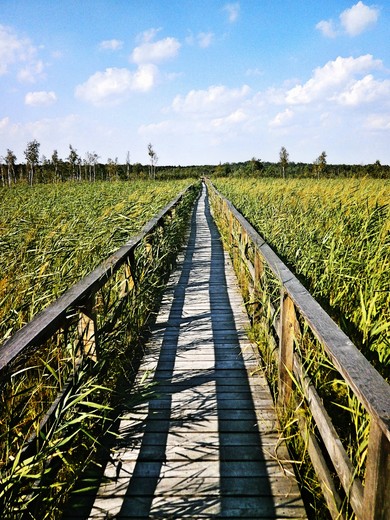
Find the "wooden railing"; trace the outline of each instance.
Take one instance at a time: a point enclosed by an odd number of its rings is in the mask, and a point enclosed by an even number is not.
[[[58,391],[43,410],[41,404],[47,399],[47,395],[39,399],[39,411],[37,415],[39,423],[29,427],[21,459],[33,455],[39,450],[40,438],[45,439],[51,425],[55,419],[58,408],[75,385],[76,376],[80,369],[94,364],[99,357],[99,340],[101,332],[96,314],[96,294],[110,282],[119,275],[119,280],[115,279],[115,291],[119,300],[129,300],[129,296],[137,287],[139,281],[137,277],[137,253],[142,249],[147,262],[153,266],[157,263],[158,255],[167,257],[167,252],[162,251],[158,239],[174,233],[178,226],[177,222],[182,219],[181,227],[187,227],[184,221],[192,206],[198,189],[193,185],[180,194],[155,217],[147,223],[139,234],[135,236],[88,275],[69,289],[57,300],[50,305],[16,333],[0,347],[0,378],[3,391],[7,384],[20,374],[25,372],[31,358],[35,361],[40,357],[36,355],[37,350],[50,341],[72,344],[72,349],[77,352],[69,368],[64,371],[65,377],[58,373]],[[179,208],[188,195],[190,200],[187,210],[178,218]],[[130,299],[130,305],[138,306],[139,302]],[[9,401],[15,397],[3,396],[4,402]],[[68,332],[71,325],[73,330],[71,340]],[[194,195],[189,195],[190,190]]]
[[[277,338],[278,374],[278,405],[288,409],[295,384],[299,385],[316,426],[316,430],[321,439],[322,450],[313,431],[307,428],[305,419],[298,419],[300,432],[305,441],[314,468],[318,476],[332,518],[344,518],[341,505],[342,500],[336,486],[341,483],[348,503],[359,520],[385,520],[390,518],[390,387],[387,383],[280,259],[265,241],[231,203],[218,192],[212,183],[207,181],[214,216],[230,252],[239,259],[239,269],[244,269],[249,285],[249,292],[251,296],[251,313],[254,324],[263,311],[257,297],[263,291],[268,272],[276,283],[280,301],[273,306],[273,335]],[[333,365],[370,416],[370,431],[364,485],[350,459],[314,385],[306,373],[304,360],[298,355],[303,325],[311,330]],[[335,484],[332,473],[337,472],[339,482]],[[327,462],[330,458],[333,469]]]

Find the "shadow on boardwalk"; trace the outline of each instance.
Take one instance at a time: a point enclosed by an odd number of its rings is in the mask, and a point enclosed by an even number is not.
[[[276,480],[284,476],[277,462],[269,455],[271,442],[275,444],[274,419],[267,416],[272,403],[263,386],[256,386],[248,377],[248,365],[255,365],[252,350],[245,350],[248,342],[237,308],[243,301],[232,300],[229,288],[232,274],[226,272],[225,256],[218,231],[211,215],[207,197],[204,189],[192,219],[190,236],[184,259],[164,305],[164,300],[141,370],[144,376],[155,384],[153,393],[148,400],[129,409],[122,419],[120,428],[121,442],[116,448],[117,458],[107,466],[103,481],[89,518],[178,518],[283,518],[289,511],[289,518],[302,518],[302,503],[295,487],[289,495],[290,483],[284,487],[282,504],[279,496],[277,506],[272,493],[270,478]],[[258,431],[262,420],[274,423],[264,431]],[[259,417],[259,397],[265,412]],[[264,435],[266,440],[268,450],[264,450]],[[254,389],[257,397],[253,400]]]

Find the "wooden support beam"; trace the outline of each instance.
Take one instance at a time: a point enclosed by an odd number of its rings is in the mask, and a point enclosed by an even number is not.
[[[294,346],[294,333],[296,318],[295,308],[293,302],[286,292],[282,289],[281,293],[280,314],[279,352],[279,391],[278,404],[283,407],[287,405],[291,397],[292,391],[292,381],[291,376],[293,372]]]
[[[87,357],[96,362],[97,360],[97,327],[96,316],[94,310],[94,299],[90,298],[86,304],[81,309],[80,307],[78,326],[78,346],[81,356]]]
[[[129,257],[124,266],[124,274],[123,279],[121,283],[120,298],[124,298],[134,289],[135,283],[133,273],[134,257],[134,253],[132,253],[131,257]]]
[[[377,421],[372,419],[371,423],[369,441],[368,454],[366,472],[362,520],[388,520],[390,517],[390,442],[380,427]]]

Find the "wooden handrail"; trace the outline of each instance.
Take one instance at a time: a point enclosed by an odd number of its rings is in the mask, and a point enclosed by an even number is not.
[[[188,188],[182,192],[145,225],[140,233],[133,237],[123,246],[110,256],[88,275],[70,288],[60,297],[37,315],[33,319],[14,334],[10,339],[6,340],[0,348],[0,375],[19,355],[40,344],[50,337],[59,329],[66,318],[67,309],[77,309],[83,306],[87,300],[91,298],[126,261],[135,249],[147,235],[151,233],[173,209],[179,204]]]
[[[310,326],[315,335],[324,347],[337,369],[351,387],[356,395],[372,416],[376,418],[386,436],[390,441],[390,386],[356,347],[348,337],[330,317],[320,305],[253,227],[233,205],[230,201],[226,198],[209,182],[215,192],[226,205],[228,209],[241,225],[275,276],[281,283],[299,311]]]
[[[311,295],[242,214],[208,180],[207,185],[216,206],[215,213],[217,221],[223,220],[229,244],[246,266],[254,295],[258,289],[260,274],[264,272],[263,265],[267,265],[280,286],[280,318],[275,332],[279,339],[279,389],[278,405],[287,406],[290,399],[293,385],[292,374],[301,382],[306,399],[324,443],[357,518],[364,520],[386,520],[390,515],[390,386]],[[296,313],[302,317],[324,349],[333,364],[370,415],[371,423],[365,482],[363,487],[344,448],[314,387],[305,373],[301,362],[294,352],[294,342],[299,328]],[[330,486],[331,473],[327,468],[315,438],[308,431],[309,454],[323,484],[323,491],[333,518],[339,518],[340,499],[334,486]],[[254,254],[253,263],[248,257],[248,240],[252,243]],[[300,434],[305,435],[304,429],[300,418]]]

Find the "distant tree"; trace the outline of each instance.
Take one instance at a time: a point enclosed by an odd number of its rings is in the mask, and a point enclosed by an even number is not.
[[[2,156],[0,156],[0,175],[1,185],[4,186],[6,185],[5,174],[5,162],[4,164],[5,158]]]
[[[314,162],[314,171],[318,179],[319,179],[325,168],[327,163],[326,159],[327,155],[325,151],[323,151],[320,155]]]
[[[225,175],[225,171],[224,164],[223,166],[221,162],[215,167],[214,171],[214,175],[220,177],[226,176]]]
[[[51,163],[53,167],[54,171],[54,180],[56,183],[59,179],[58,174],[59,162],[60,162],[57,150],[54,150],[51,157]]]
[[[156,166],[158,161],[158,157],[156,153],[153,148],[152,144],[150,142],[148,145],[148,154],[150,158],[150,160],[149,175],[151,179],[155,179]]]
[[[261,160],[255,157],[251,157],[253,158],[250,161],[250,169],[251,175],[253,175],[257,172],[260,172],[262,169],[262,165]]]
[[[67,159],[69,163],[71,170],[71,178],[75,180],[77,177],[77,168],[79,157],[77,153],[77,150],[73,148],[71,144],[69,146],[70,151],[69,155]]]
[[[24,152],[28,174],[28,180],[30,186],[31,184],[32,186],[36,167],[39,162],[39,153],[40,143],[38,143],[36,139],[27,144],[26,150]]]
[[[77,178],[80,182],[82,179],[82,160],[80,156],[78,156],[77,161]]]
[[[15,167],[16,161],[16,157],[12,150],[8,149],[7,148],[7,153],[5,157],[5,161],[7,168],[7,175],[8,185],[11,186],[12,182],[16,183]]]
[[[126,160],[126,179],[129,180],[130,174],[130,170],[131,166],[130,161],[130,153],[131,152],[127,151]]]
[[[281,168],[282,170],[282,176],[285,180],[286,173],[286,169],[288,165],[289,161],[289,154],[284,146],[282,146],[279,155]]]
[[[51,162],[50,161],[45,155],[42,155],[40,162],[41,166],[40,170],[41,174],[40,178],[40,182],[51,182],[52,180]]]
[[[96,165],[97,167],[99,157],[97,153],[93,151],[92,156],[92,179],[94,183],[96,180]]]
[[[118,157],[116,157],[114,161],[110,158],[107,159],[107,163],[108,175],[109,180],[111,181],[118,178],[117,173],[118,161]]]
[[[132,167],[132,172],[133,176],[137,178],[138,177],[142,175],[143,175],[143,168],[141,164],[137,162],[138,163],[134,163]]]

